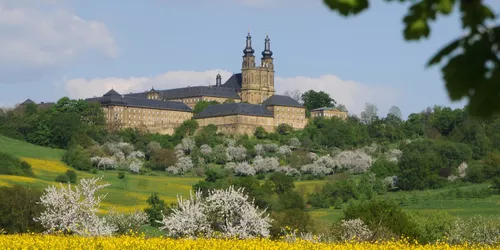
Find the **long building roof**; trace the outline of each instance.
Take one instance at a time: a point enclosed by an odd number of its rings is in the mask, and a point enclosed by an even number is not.
[[[245,103],[229,103],[223,104],[213,105],[206,108],[198,114],[193,117],[196,118],[204,118],[225,116],[234,115],[245,115],[254,116],[273,117],[272,113],[262,105]]]
[[[241,77],[241,73],[233,74],[225,83],[220,86],[196,86],[180,88],[163,90],[150,90],[155,91],[161,95],[165,100],[170,100],[181,99],[185,98],[206,96],[236,99],[241,99],[237,92],[241,89],[242,80]],[[141,98],[147,98],[147,96],[150,91],[143,92],[126,94],[124,96],[130,97]]]
[[[168,101],[160,100],[156,100],[143,98],[139,98],[128,96],[123,96],[114,90],[111,90],[102,97],[91,98],[85,99],[85,101],[94,102],[98,102],[102,104],[100,105],[107,106],[111,105],[144,108],[160,109],[167,110],[171,110],[188,112],[192,111],[190,107],[185,104],[181,102]]]
[[[292,98],[288,96],[280,95],[273,95],[265,100],[262,104],[265,106],[279,106],[298,107],[304,107],[301,104]]]

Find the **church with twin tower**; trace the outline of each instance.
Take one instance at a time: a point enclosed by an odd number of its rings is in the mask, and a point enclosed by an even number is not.
[[[197,121],[200,128],[211,124],[216,126],[218,132],[232,135],[253,134],[258,127],[262,127],[270,133],[283,123],[295,129],[301,129],[306,126],[307,121],[305,108],[298,102],[290,97],[282,95],[276,95],[274,64],[270,38],[266,34],[260,65],[256,65],[255,51],[252,46],[252,37],[248,31],[242,57],[241,72],[233,74],[223,84],[221,75],[217,74],[215,78],[215,84],[191,86],[181,88],[158,90],[153,88],[142,92],[124,94],[112,89],[102,96],[84,99],[89,102],[98,102],[102,106],[109,129],[136,128],[146,130],[153,133],[172,134],[177,127],[187,120],[193,119]],[[219,103],[207,107],[201,111],[194,114],[193,109],[201,101]],[[341,115],[347,117],[346,113]]]
[[[254,52],[255,52],[252,46],[251,34],[249,32],[246,38],[246,46],[243,52],[244,52],[241,73],[242,77],[241,98],[242,101],[254,104],[261,104],[268,98],[275,94],[274,77],[274,69],[273,54],[270,47],[270,40],[267,34],[266,36],[260,66],[256,66]]]

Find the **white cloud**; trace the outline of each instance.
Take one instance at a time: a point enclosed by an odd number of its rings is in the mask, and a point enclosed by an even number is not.
[[[299,77],[285,78],[277,77],[275,80],[276,89],[277,93],[281,93],[287,90],[299,90],[302,92],[312,89],[316,91],[322,91],[326,92],[340,104],[345,104],[350,114],[355,114],[359,116],[360,112],[364,110],[365,103],[372,103],[377,105],[379,109],[379,112],[384,112],[390,108],[390,106],[398,104],[402,93],[398,90],[392,87],[381,85],[370,85],[347,80],[342,80],[337,76],[330,74],[315,78],[298,76]],[[379,115],[385,116],[385,113],[380,113]]]
[[[303,92],[312,89],[317,91],[321,90],[327,92],[339,103],[346,105],[350,112],[358,115],[364,108],[365,102],[373,103],[378,105],[380,111],[388,110],[393,105],[398,103],[400,95],[399,91],[391,87],[375,85],[373,86],[352,81],[343,80],[334,75],[324,75],[317,78],[303,77],[302,76],[290,78],[276,77],[275,82],[277,94],[280,94],[287,90],[299,90]],[[211,85],[215,84],[215,77],[218,71],[221,73],[223,82],[231,76],[232,72],[217,70],[202,71],[204,72],[186,71],[173,71],[153,77],[113,78],[114,77],[106,78],[86,79],[80,78],[66,81],[66,90],[71,98],[86,98],[96,96],[101,96],[106,92],[112,88],[123,94],[131,92],[139,92],[149,90],[152,86],[156,89],[164,89],[184,87],[188,86]]]
[[[28,74],[32,71],[43,70],[50,68],[59,67],[84,54],[91,51],[97,51],[113,58],[118,55],[118,48],[112,36],[106,26],[102,22],[91,20],[86,20],[78,16],[67,7],[64,1],[50,0],[35,1],[31,0],[0,0],[0,66],[18,74]]]

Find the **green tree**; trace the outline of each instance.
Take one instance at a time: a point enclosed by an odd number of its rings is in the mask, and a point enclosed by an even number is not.
[[[43,207],[39,202],[42,192],[39,190],[18,185],[1,187],[0,188],[0,229],[6,230],[7,233],[18,233],[37,232],[42,232],[43,228],[41,224],[32,219],[36,217],[43,211]]]
[[[260,126],[255,129],[254,136],[258,139],[264,139],[266,138],[268,133],[267,132],[262,126]]]
[[[500,104],[498,97],[500,90],[500,60],[499,56],[500,38],[500,25],[492,26],[496,19],[494,11],[482,1],[426,0],[411,1],[407,0],[400,0],[400,2],[411,2],[410,8],[403,21],[405,27],[403,33],[405,39],[409,41],[418,40],[429,37],[431,30],[429,23],[441,15],[446,16],[457,10],[461,13],[461,26],[467,34],[445,46],[430,59],[427,65],[432,66],[440,63],[446,57],[450,58],[441,68],[443,77],[450,99],[455,101],[467,98],[468,102],[467,110],[473,115],[485,117],[500,112]],[[342,0],[322,0],[329,8],[344,16],[355,15],[369,8],[369,0],[346,1]],[[386,2],[395,2],[389,0]]]
[[[196,114],[200,113],[202,111],[206,108],[210,106],[220,104],[219,102],[215,101],[200,101],[194,106],[193,111],[193,113]]]
[[[148,215],[149,219],[150,225],[156,227],[160,225],[157,221],[162,220],[162,214],[167,215],[171,213],[171,211],[172,207],[166,204],[164,200],[160,199],[158,193],[153,193],[147,200],[147,202],[149,206],[143,210]]]
[[[311,110],[323,107],[334,107],[336,103],[336,102],[333,98],[332,99],[328,93],[321,91],[317,92],[313,90],[309,90],[301,95],[301,98],[307,110]]]

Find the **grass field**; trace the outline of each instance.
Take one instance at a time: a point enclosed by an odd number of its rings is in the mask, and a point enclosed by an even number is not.
[[[175,202],[177,195],[188,196],[193,184],[197,183],[202,178],[186,177],[152,176],[136,175],[127,173],[125,179],[118,179],[116,171],[102,171],[96,174],[76,170],[79,178],[101,176],[112,185],[103,190],[107,195],[101,207],[103,211],[113,207],[122,211],[131,211],[146,207],[146,200],[154,192],[159,193],[160,197],[168,202]],[[500,195],[494,195],[487,198],[461,199],[445,198],[449,188],[437,190],[389,193],[383,196],[397,199],[404,197],[407,201],[403,207],[405,210],[426,213],[434,211],[446,211],[455,216],[467,217],[475,215],[496,216],[500,217]],[[31,164],[36,178],[5,175],[0,175],[0,185],[20,184],[40,188],[44,188],[50,185],[57,184],[54,180],[56,176],[72,168],[59,161],[64,151],[36,146],[28,143],[0,136],[0,151],[14,155]],[[328,224],[342,218],[342,209],[316,209],[309,211],[313,218],[321,223]],[[326,181],[322,180],[296,181],[296,190],[305,197],[310,193],[321,189]],[[456,188],[464,189],[485,188],[488,184],[480,184],[476,185],[467,185]],[[329,179],[334,180],[343,176],[337,175]]]
[[[77,171],[78,178],[101,176],[112,185],[103,190],[107,195],[101,207],[104,210],[114,207],[122,211],[130,211],[146,207],[146,200],[152,193],[156,192],[160,194],[160,197],[168,202],[175,202],[177,194],[184,195],[189,195],[192,185],[198,182],[200,178],[157,176],[146,176],[129,174],[123,179],[118,179],[116,171],[103,171],[96,174],[92,174],[87,172]],[[28,143],[1,136],[0,137],[0,152],[8,153],[20,158],[31,165],[36,178],[6,175],[0,175],[0,185],[7,185],[20,184],[40,188],[44,188],[50,185],[57,184],[54,180],[57,175],[63,173],[71,168],[60,161],[61,157],[64,152],[63,150],[53,149],[36,146]]]

